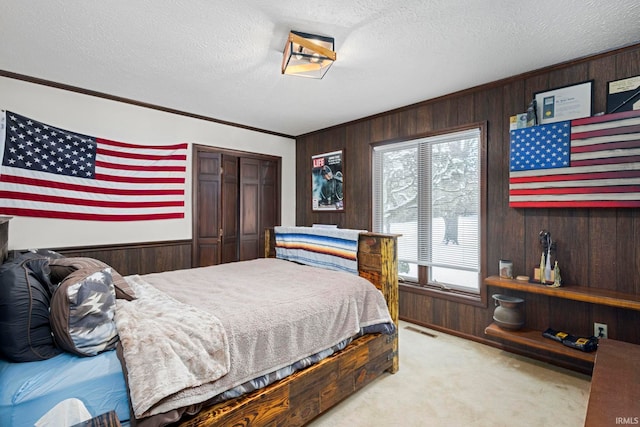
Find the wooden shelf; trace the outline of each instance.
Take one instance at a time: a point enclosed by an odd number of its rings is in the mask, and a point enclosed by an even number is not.
[[[506,330],[501,328],[494,323],[485,328],[485,334],[506,340],[515,343],[527,346],[528,347],[546,351],[591,363],[594,363],[596,352],[585,352],[565,346],[565,345],[542,336],[542,331],[527,329],[522,329],[515,331]]]
[[[569,300],[577,301],[618,308],[640,311],[640,296],[628,294],[610,290],[571,285],[556,287],[552,287],[533,282],[502,278],[498,276],[491,276],[484,279],[484,283],[490,286]],[[593,363],[597,352],[585,352],[565,346],[560,343],[542,336],[542,331],[527,329],[512,331],[501,329],[497,324],[493,323],[485,329],[485,334],[534,349],[543,350],[578,360]]]
[[[569,285],[555,288],[535,283],[502,278],[498,276],[491,276],[484,279],[484,283],[487,285],[530,293],[546,295],[554,297],[608,306],[640,311],[640,296],[632,295],[609,290]]]

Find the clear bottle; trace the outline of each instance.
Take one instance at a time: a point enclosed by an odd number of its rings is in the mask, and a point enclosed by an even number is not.
[[[545,262],[545,271],[544,273],[545,281],[550,282],[551,280],[551,274],[552,268],[551,263],[551,259],[550,248],[547,252],[547,256]]]

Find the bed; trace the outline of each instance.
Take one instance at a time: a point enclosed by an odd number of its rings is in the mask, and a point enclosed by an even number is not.
[[[220,266],[126,277],[126,283],[136,295],[136,299],[117,298],[116,305],[119,338],[117,351],[105,350],[92,357],[83,357],[65,352],[42,361],[0,364],[0,423],[34,425],[24,419],[27,413],[36,420],[44,410],[67,397],[80,398],[93,416],[112,410],[116,411],[120,420],[135,425],[163,425],[170,421],[185,426],[224,425],[303,425],[387,371],[393,373],[398,370],[397,331],[388,325],[398,325],[396,236],[359,232],[355,241],[357,256],[355,265],[356,279],[364,278],[375,286],[373,293],[362,291],[362,301],[347,296],[353,307],[336,309],[334,304],[324,301],[331,295],[343,293],[342,284],[344,273],[307,266],[279,258],[275,253],[290,243],[280,242],[277,250],[274,230],[266,230],[265,258]],[[339,312],[339,326],[311,316],[312,323],[302,327],[280,324],[279,332],[267,331],[254,323],[251,333],[263,334],[254,343],[250,358],[237,345],[233,315],[250,318],[284,304],[287,311],[307,318],[306,309],[299,307],[299,298],[316,301],[325,310]],[[139,333],[155,329],[149,318],[166,325],[183,323],[189,335],[217,336],[205,345],[186,343],[189,355],[203,352],[211,356],[211,364],[201,362],[207,357],[193,357],[195,368],[181,374],[182,366],[171,367],[172,343],[181,341],[171,337],[163,339],[151,334]],[[269,343],[265,335],[288,335],[287,344],[294,341],[308,352],[280,360],[269,360],[269,348],[262,349],[255,343]],[[87,372],[95,371],[90,382],[101,398],[91,400],[79,384],[70,385],[58,379],[65,375],[64,364],[84,364]],[[171,378],[148,379],[138,360],[158,358],[151,366],[166,363],[172,370]],[[296,287],[296,297],[286,296],[288,291],[267,285],[268,275],[302,278],[303,285],[281,280],[284,287]],[[39,375],[44,384],[16,379],[15,371],[38,370],[41,365],[50,375]],[[235,291],[221,291],[217,284],[205,283],[198,285],[203,272],[224,278]],[[155,391],[186,379],[197,386],[154,396]],[[315,275],[329,284],[327,289],[312,291],[308,285]],[[236,303],[222,295],[235,293],[254,298],[248,302]],[[367,298],[376,298],[383,295],[384,314]],[[201,316],[212,306],[217,313],[216,322]],[[140,376],[148,387],[132,386],[132,375]],[[149,315],[157,308],[145,306],[151,302],[165,301],[156,315]],[[218,379],[208,382],[190,377],[194,373]],[[319,339],[329,329],[338,330],[338,334]],[[269,291],[265,296],[257,291],[263,282]],[[238,268],[244,273],[254,271],[249,279],[241,277]],[[130,356],[145,351],[149,347],[153,352],[144,356]],[[243,354],[222,351],[225,345]],[[263,344],[279,350],[284,344]],[[359,319],[350,318],[348,312],[356,312]],[[281,304],[280,293],[290,302]],[[241,364],[230,364],[234,360],[241,360]],[[243,307],[253,307],[249,313]]]

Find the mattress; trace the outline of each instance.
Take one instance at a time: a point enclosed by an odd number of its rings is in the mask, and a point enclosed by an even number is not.
[[[61,401],[71,398],[78,398],[93,417],[115,409],[119,419],[123,422],[129,420],[129,400],[121,366],[115,351],[108,351],[93,357],[81,357],[68,353],[61,354],[48,360],[24,363],[12,363],[0,359],[0,426],[10,426],[14,427],[33,426],[35,422]]]

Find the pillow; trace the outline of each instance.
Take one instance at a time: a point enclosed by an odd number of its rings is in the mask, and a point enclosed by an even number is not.
[[[61,353],[56,346],[52,337],[49,319],[49,310],[52,285],[49,279],[48,259],[32,253],[25,253],[5,262],[0,268],[0,353],[5,359],[15,362],[28,362],[48,359]]]
[[[61,254],[57,252],[47,249],[29,249],[29,252],[37,254],[43,256],[47,258],[52,259],[64,258],[64,255]]]
[[[103,269],[90,267],[77,270],[66,277],[56,290],[52,297],[50,319],[55,341],[62,350],[82,356],[94,356],[104,351],[114,349],[118,340],[117,330],[114,319],[115,313],[115,290],[110,267]]]
[[[116,271],[104,262],[93,258],[85,257],[64,257],[57,259],[50,259],[49,262],[51,281],[56,284],[61,282],[72,273],[83,268],[96,268],[100,269],[111,268],[111,273],[115,288],[116,298],[128,300],[130,301],[135,299],[135,293],[124,278]]]

